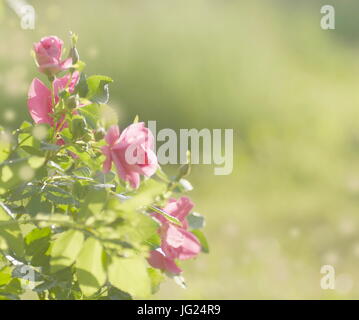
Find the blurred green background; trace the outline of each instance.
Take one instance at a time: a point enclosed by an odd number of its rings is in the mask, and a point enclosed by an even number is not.
[[[212,166],[196,166],[191,177],[195,189],[191,195],[198,211],[207,216],[206,233],[210,242],[211,252],[183,265],[189,289],[184,290],[168,280],[154,299],[251,299],[306,298],[310,299],[359,298],[359,73],[359,1],[307,0],[238,1],[232,0],[130,0],[83,1],[28,0],[36,9],[36,30],[21,30],[18,16],[0,1],[0,124],[12,129],[29,116],[26,105],[26,93],[31,79],[38,75],[30,54],[31,44],[43,36],[55,34],[67,40],[69,29],[79,34],[79,48],[81,59],[87,63],[86,72],[110,75],[115,81],[111,88],[111,104],[118,111],[121,127],[125,126],[139,113],[141,120],[158,120],[158,128],[233,128],[235,133],[235,156],[233,173],[228,176],[214,176]],[[332,3],[336,10],[336,30],[325,31],[320,28],[320,7]],[[320,267],[326,263],[336,268],[336,290],[322,290],[320,286]]]

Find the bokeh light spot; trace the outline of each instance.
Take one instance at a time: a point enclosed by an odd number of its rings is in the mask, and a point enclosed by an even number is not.
[[[39,140],[42,140],[46,138],[48,131],[48,129],[43,125],[39,125],[35,126],[32,132],[34,137]]]
[[[27,181],[33,178],[35,173],[33,169],[29,166],[27,165],[23,165],[19,170],[18,174],[20,178],[24,181]]]

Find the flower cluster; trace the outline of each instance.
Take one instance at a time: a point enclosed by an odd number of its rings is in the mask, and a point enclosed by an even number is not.
[[[140,175],[151,176],[156,172],[158,165],[156,155],[153,150],[154,142],[154,138],[152,134],[144,125],[144,123],[137,123],[131,125],[123,131],[121,135],[118,126],[114,126],[110,127],[105,137],[105,139],[108,145],[102,147],[102,151],[106,158],[103,168],[106,173],[111,170],[112,161],[115,164],[118,175],[123,181],[128,181],[133,188],[138,188],[140,184]],[[79,80],[79,72],[75,71],[60,78],[55,78],[52,82],[52,88],[50,89],[40,80],[36,77],[31,83],[28,94],[28,107],[30,115],[36,124],[40,124],[45,123],[55,127],[57,131],[60,131],[68,126],[63,116],[55,124],[53,119],[54,109],[59,100],[59,93],[67,89],[72,95]],[[34,44],[36,59],[40,72],[54,76],[57,73],[68,69],[72,66],[71,61],[71,57],[61,62],[63,41],[55,36],[44,37],[39,43]],[[58,139],[57,144],[64,144],[63,139]],[[79,105],[75,107],[80,107],[84,105]]]
[[[107,145],[100,147],[106,158],[103,164],[103,172],[108,173],[114,163],[118,176],[123,180],[128,182],[135,190],[140,184],[140,174],[150,178],[156,171],[158,167],[157,157],[154,151],[154,138],[149,129],[145,127],[144,122],[130,124],[121,134],[118,126],[114,125],[109,128],[105,137]],[[160,249],[151,251],[148,261],[154,267],[177,274],[182,270],[175,264],[175,259],[184,260],[195,257],[201,250],[201,246],[198,240],[188,229],[187,215],[191,212],[194,205],[188,197],[183,197],[178,200],[171,198],[163,209],[166,213],[180,221],[182,225],[178,226],[170,222],[164,217],[157,213],[152,214],[160,223],[159,233],[161,238],[161,244]],[[74,91],[79,79],[79,73],[75,72],[53,80],[54,100],[51,99],[51,91],[37,77],[33,80],[29,90],[28,99],[29,112],[35,123],[45,123],[56,127],[59,132],[67,126],[66,122],[54,123],[52,116],[54,109],[54,104],[58,103],[60,91],[68,89],[70,93]],[[39,43],[34,45],[39,70],[47,74],[55,74],[71,67],[70,60],[61,61],[63,41],[53,36],[41,39]]]
[[[175,177],[169,177],[161,169],[154,149],[155,137],[143,122],[136,120],[121,131],[116,120],[104,117],[103,112],[108,111],[109,87],[113,79],[102,75],[87,76],[83,71],[85,64],[81,61],[76,48],[77,37],[73,34],[70,41],[72,45],[67,58],[63,58],[63,41],[55,36],[45,37],[34,45],[34,55],[39,71],[46,76],[49,86],[37,77],[32,80],[28,93],[27,105],[33,124],[26,121],[13,133],[14,138],[5,143],[0,140],[0,265],[0,278],[5,280],[0,284],[0,297],[18,297],[24,292],[18,289],[23,280],[17,266],[26,266],[37,277],[33,280],[34,290],[40,299],[120,299],[136,297],[145,297],[156,291],[165,277],[174,278],[178,284],[182,276],[179,261],[195,258],[201,251],[208,252],[208,246],[204,235],[200,230],[204,225],[204,217],[192,211],[195,204],[187,197],[181,195],[191,189],[190,183],[183,178],[190,172],[190,163],[184,164]],[[0,138],[6,132],[0,128]],[[26,224],[27,228],[20,228],[20,224]]]

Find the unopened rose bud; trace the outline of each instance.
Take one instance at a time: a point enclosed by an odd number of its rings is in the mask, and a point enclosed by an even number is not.
[[[80,57],[79,59],[79,54],[77,49],[76,47],[72,47],[70,50],[70,55],[69,55],[72,59],[72,63],[75,64],[79,61]]]
[[[191,165],[189,164],[184,164],[186,165],[182,165],[179,170],[179,177],[181,178],[189,175],[191,171]]]
[[[186,154],[187,159],[187,163],[182,165],[179,169],[179,172],[176,179],[178,181],[183,177],[184,177],[190,174],[191,170],[191,155],[190,151],[187,151]]]
[[[101,140],[105,137],[106,133],[104,129],[105,128],[98,128],[100,129],[96,130],[94,136],[96,141],[100,141]]]

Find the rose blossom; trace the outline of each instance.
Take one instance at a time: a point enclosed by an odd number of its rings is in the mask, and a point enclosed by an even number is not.
[[[144,126],[144,122],[131,124],[120,135],[119,127],[115,125],[110,127],[105,137],[105,139],[108,145],[102,147],[102,151],[106,158],[103,167],[104,172],[107,172],[111,169],[112,161],[115,165],[119,176],[123,181],[128,181],[133,188],[138,188],[140,181],[140,175],[151,176],[155,173],[158,167],[157,157],[153,150],[154,146],[154,138],[150,130]]]
[[[188,197],[182,197],[179,199],[170,199],[167,205],[162,209],[167,213],[173,217],[177,218],[182,223],[181,227],[171,223],[161,215],[157,213],[152,214],[162,223],[159,231],[161,238],[161,248],[167,258],[184,260],[192,258],[198,255],[201,250],[201,246],[195,235],[188,231],[188,226],[187,217],[194,205]]]
[[[65,60],[61,61],[63,42],[62,40],[55,36],[50,36],[42,38],[38,43],[34,43],[34,48],[36,59],[39,69],[39,71],[48,75],[54,75],[61,71],[65,70],[71,67],[72,63],[72,59],[68,58]]]
[[[32,118],[36,124],[46,123],[52,126],[54,125],[53,119],[50,115],[54,112],[52,103],[51,90],[45,86],[43,82],[36,77],[32,82],[29,89],[28,94],[28,101],[27,101],[29,112]],[[61,90],[65,89],[66,86],[70,79],[70,74],[63,77],[55,79],[53,84],[54,86],[55,103],[57,103],[59,99],[58,95]],[[79,79],[79,72],[74,72],[68,88],[71,94],[74,90],[76,85]]]

